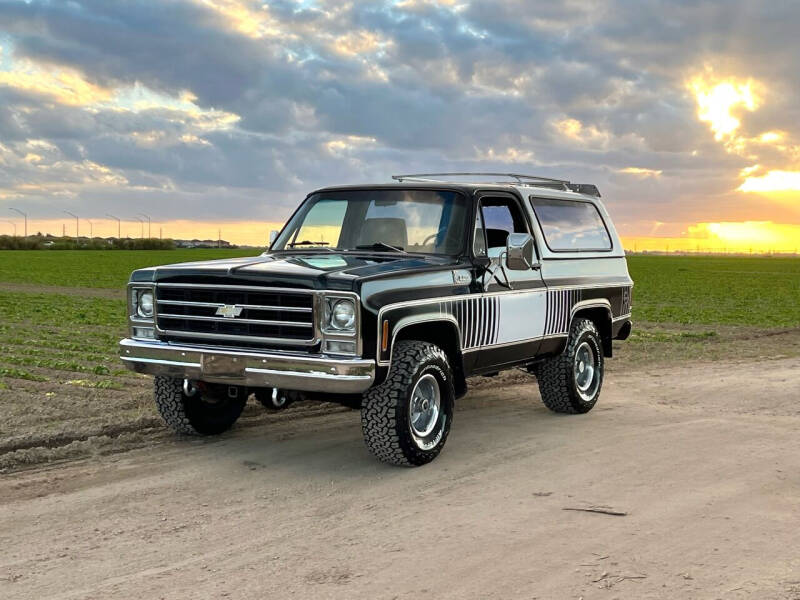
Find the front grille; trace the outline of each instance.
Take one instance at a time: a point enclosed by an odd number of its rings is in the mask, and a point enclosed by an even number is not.
[[[163,339],[232,346],[299,347],[315,344],[313,296],[312,292],[233,285],[158,283],[156,287],[156,312],[159,337]],[[221,307],[236,316],[227,317],[216,314]]]

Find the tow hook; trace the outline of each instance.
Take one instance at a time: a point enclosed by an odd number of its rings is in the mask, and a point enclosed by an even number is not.
[[[183,384],[183,390],[184,394],[188,397],[192,397],[196,394],[198,390],[196,386],[188,379],[184,379]]]

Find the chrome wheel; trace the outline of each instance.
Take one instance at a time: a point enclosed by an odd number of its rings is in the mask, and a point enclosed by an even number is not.
[[[592,346],[586,341],[580,344],[575,353],[574,368],[574,377],[577,390],[582,399],[588,402],[592,400],[597,391],[600,377],[599,371],[597,367],[597,360]]]
[[[433,432],[437,425],[441,409],[441,394],[438,381],[431,373],[422,376],[413,388],[409,405],[409,421],[413,435],[419,438],[425,438]]]

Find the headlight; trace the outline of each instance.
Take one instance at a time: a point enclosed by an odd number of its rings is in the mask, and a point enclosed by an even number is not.
[[[154,313],[154,301],[153,292],[148,289],[143,290],[137,290],[134,292],[136,316],[143,318],[152,318]]]
[[[353,331],[356,317],[354,304],[351,300],[345,299],[333,300],[330,311],[328,324],[331,329],[339,331]]]

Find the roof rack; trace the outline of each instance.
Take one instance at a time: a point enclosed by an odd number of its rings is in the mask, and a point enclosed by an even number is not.
[[[513,173],[481,172],[451,172],[449,173],[427,173],[396,175],[392,175],[392,179],[399,182],[409,181],[416,182],[445,182],[438,177],[463,177],[472,176],[505,177],[515,179],[518,184],[527,184],[573,192],[600,197],[600,192],[595,184],[574,184],[569,181],[539,176]],[[509,183],[507,182],[491,182],[495,183]]]
[[[566,186],[570,181],[532,175],[509,173],[485,172],[452,172],[448,173],[428,173],[397,175],[391,177],[398,182],[409,181],[437,182],[442,180],[435,177],[479,176],[500,177],[507,177],[516,179],[518,183],[524,183],[523,180],[546,182],[562,184]]]

